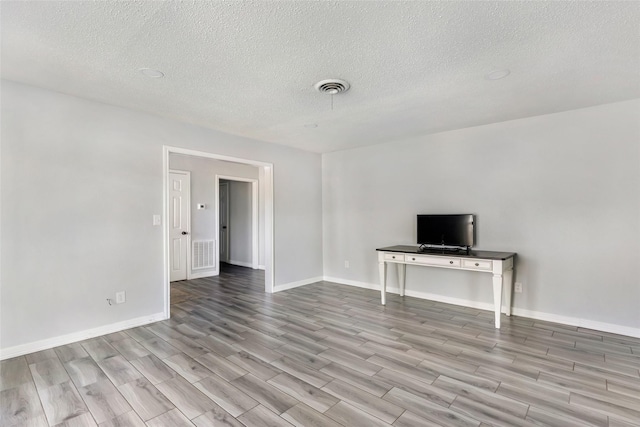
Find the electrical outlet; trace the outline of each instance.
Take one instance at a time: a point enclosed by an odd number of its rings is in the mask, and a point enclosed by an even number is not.
[[[514,289],[515,293],[522,293],[523,288],[522,283],[518,282],[516,282],[514,286]]]
[[[159,215],[153,215],[153,225],[156,226],[161,225],[161,216]]]
[[[125,291],[121,291],[116,293],[116,304],[126,303],[126,295]]]
[[[349,267],[350,269],[350,262],[347,260],[345,260],[344,263],[344,267],[348,269]]]

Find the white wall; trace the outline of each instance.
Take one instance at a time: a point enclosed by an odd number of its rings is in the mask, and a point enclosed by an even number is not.
[[[229,235],[230,239],[229,250],[229,263],[244,266],[251,266],[252,262],[252,187],[250,182],[229,181]]]
[[[640,188],[640,99],[578,110],[471,128],[370,147],[326,154],[323,160],[324,276],[379,285],[375,248],[398,244],[415,244],[415,215],[421,213],[473,213],[477,215],[477,249],[518,252],[516,280],[524,284],[523,294],[514,294],[515,309],[624,326],[640,330]],[[469,272],[407,267],[407,289],[491,304],[490,276]],[[395,286],[395,270],[392,266],[389,273],[391,286]],[[350,260],[350,269],[344,269],[344,260]]]
[[[200,157],[172,153],[169,157],[169,164],[171,169],[191,171],[191,230],[192,240],[215,240],[217,202],[215,198],[215,175],[232,176],[242,178],[259,179],[259,168],[255,166]],[[194,271],[201,275],[215,271],[215,269],[199,269]],[[251,263],[251,245],[248,250],[249,255],[248,262],[243,255],[239,260]],[[206,204],[206,209],[198,210],[196,205],[201,203]],[[264,253],[264,239],[259,239],[260,245]],[[251,227],[251,220],[249,216],[249,240]],[[246,184],[249,188],[249,197],[251,197],[250,185]],[[264,206],[260,211],[264,214]],[[261,223],[265,224],[263,217]],[[259,228],[258,233],[262,235]],[[248,245],[252,244],[250,239]],[[262,206],[264,202],[259,202]],[[249,214],[251,213],[249,206]]]
[[[317,154],[231,135],[134,111],[2,80],[1,89],[1,234],[0,346],[6,353],[18,346],[153,315],[163,312],[163,250],[162,227],[152,225],[152,215],[163,213],[163,144],[270,163],[274,166],[274,233],[275,285],[284,285],[322,275],[321,157]],[[105,300],[120,290],[127,290],[127,303],[110,307]]]

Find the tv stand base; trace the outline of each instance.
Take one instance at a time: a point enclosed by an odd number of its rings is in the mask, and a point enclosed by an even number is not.
[[[381,289],[381,305],[386,305],[387,264],[392,263],[397,267],[399,290],[400,296],[404,296],[405,292],[406,272],[406,265],[412,265],[492,273],[493,294],[495,317],[495,327],[500,329],[500,315],[502,310],[507,316],[511,315],[514,258],[516,254],[512,253],[483,251],[468,251],[461,253],[426,253],[417,248],[409,246],[395,246],[377,249]]]

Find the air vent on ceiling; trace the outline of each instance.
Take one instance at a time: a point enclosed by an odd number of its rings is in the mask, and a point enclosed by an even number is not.
[[[328,80],[323,80],[315,84],[315,88],[320,92],[332,95],[348,91],[350,87],[349,83],[343,80],[337,79],[326,79]]]

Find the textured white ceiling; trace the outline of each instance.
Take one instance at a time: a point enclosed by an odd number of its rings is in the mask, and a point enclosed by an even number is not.
[[[133,109],[142,110],[227,132],[319,152],[325,152],[396,140],[412,136],[554,112],[640,97],[640,2],[305,2],[301,1],[259,2],[55,2],[1,2],[2,31],[1,71],[4,78]],[[351,91],[334,97],[334,110],[330,109],[330,96],[314,91],[313,83],[334,76],[351,82]],[[504,80],[491,81],[484,78],[489,71],[508,67],[512,74]],[[145,67],[161,70],[167,75],[161,79],[150,79],[137,71]],[[317,122],[316,129],[303,126]]]

